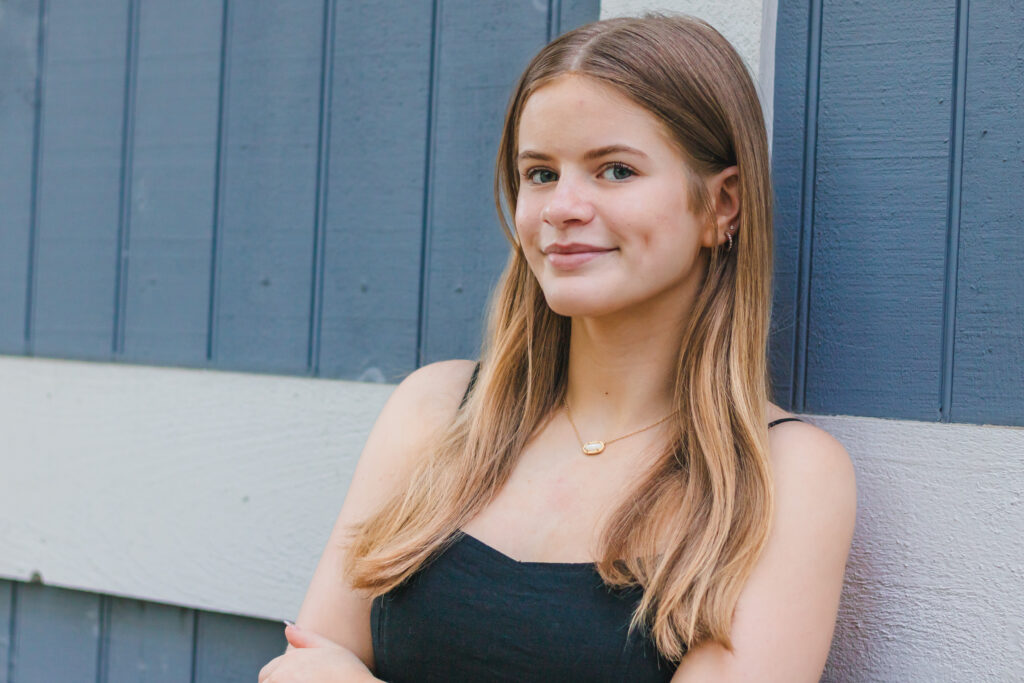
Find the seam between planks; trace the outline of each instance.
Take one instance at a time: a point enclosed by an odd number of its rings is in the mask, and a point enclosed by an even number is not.
[[[794,337],[793,378],[791,386],[791,405],[794,412],[806,412],[806,372],[809,338],[810,296],[813,236],[818,118],[820,99],[820,75],[822,19],[822,0],[811,0],[809,16],[807,74],[805,93],[805,119],[799,241],[799,275],[797,284],[796,331]]]
[[[955,60],[952,80],[949,183],[943,312],[943,334],[940,379],[939,421],[950,422],[951,418],[953,394],[953,379],[955,363],[955,346],[962,191],[963,159],[966,95],[966,78],[969,18],[969,0],[958,0],[956,4],[955,49]]]
[[[24,339],[24,352],[29,356],[33,355],[33,327],[35,303],[37,252],[36,247],[39,217],[39,189],[42,167],[41,152],[42,146],[43,98],[46,34],[46,0],[40,0],[38,18],[36,55],[37,63],[35,83],[34,119],[32,149],[32,161],[30,191],[28,255],[27,260],[27,276],[25,300]]]
[[[108,595],[99,595],[99,608],[97,646],[96,683],[107,683],[109,676],[110,635],[112,616],[112,598]]]
[[[200,636],[200,612],[197,608],[192,611],[192,643],[191,660],[190,683],[196,683],[197,677],[197,665]]]
[[[330,151],[331,119],[330,115],[332,91],[335,35],[335,0],[324,0],[321,68],[317,171],[315,183],[315,201],[313,254],[307,368],[310,375],[319,376],[322,327],[325,248],[327,212],[327,203]]]
[[[432,0],[430,48],[430,60],[428,72],[428,91],[424,172],[424,188],[422,208],[422,221],[419,288],[420,293],[417,329],[415,367],[423,365],[426,355],[424,347],[427,338],[429,291],[429,275],[432,222],[432,170],[435,142],[435,125],[437,101],[437,86],[440,57],[441,30],[440,25],[442,0]]]
[[[115,357],[124,352],[127,293],[127,272],[129,265],[129,243],[131,212],[131,189],[138,60],[139,0],[129,0],[128,7],[122,123],[121,158],[119,186],[119,214],[117,238],[117,252],[115,266],[115,293],[111,352]]]
[[[10,612],[7,626],[8,630],[8,651],[7,664],[5,674],[7,683],[13,683],[14,677],[17,654],[16,642],[18,633],[17,629],[18,595],[17,582],[11,580],[10,585]]]
[[[222,197],[222,188],[225,174],[226,124],[228,102],[227,97],[227,82],[229,73],[230,9],[230,0],[223,0],[222,15],[218,97],[218,103],[213,201],[211,234],[207,329],[206,359],[209,364],[216,358],[219,266],[220,264],[219,239],[223,216]]]

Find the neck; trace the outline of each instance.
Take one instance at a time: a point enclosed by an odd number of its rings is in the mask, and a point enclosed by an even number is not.
[[[566,399],[584,439],[609,438],[653,423],[674,411],[674,385],[685,317],[677,308],[673,315],[666,311],[640,311],[636,309],[600,318],[573,318],[571,328],[568,382]]]

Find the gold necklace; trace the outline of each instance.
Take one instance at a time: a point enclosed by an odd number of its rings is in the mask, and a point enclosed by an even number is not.
[[[605,441],[597,440],[584,442],[577,427],[573,421],[567,400],[564,403],[568,419],[580,444],[583,455],[592,456],[602,453],[607,445],[612,443],[651,429],[661,424],[671,418],[678,411],[673,412],[654,423],[624,435]]]

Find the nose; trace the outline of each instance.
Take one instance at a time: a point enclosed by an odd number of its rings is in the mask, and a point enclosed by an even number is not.
[[[555,186],[551,191],[541,213],[541,219],[556,228],[562,228],[589,222],[594,216],[594,207],[580,179],[576,179],[569,174],[564,174],[555,182]]]

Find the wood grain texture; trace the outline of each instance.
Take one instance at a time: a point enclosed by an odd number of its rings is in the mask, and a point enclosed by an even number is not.
[[[774,212],[774,292],[769,350],[769,358],[775,402],[787,409],[794,410],[794,355],[797,351],[798,317],[801,313],[799,296],[801,247],[801,230],[804,223],[802,208],[805,202],[805,192],[812,192],[814,187],[805,187],[804,178],[808,152],[813,155],[813,148],[807,149],[808,65],[808,52],[811,48],[809,25],[811,0],[791,0],[779,3],[776,46],[772,167],[775,197]]]
[[[105,679],[97,683],[178,683],[190,681],[192,668],[195,614],[193,610],[144,601],[110,597],[106,642]]]
[[[118,251],[126,57],[128,26],[128,3],[123,0],[101,0],[86,4],[65,0],[48,0],[42,106],[38,228],[36,248],[34,307],[31,325],[32,350],[37,354],[99,359],[112,357]]]
[[[971,2],[970,7],[967,58],[960,237],[957,270],[955,347],[951,420],[977,422],[1024,426],[1024,224],[1024,89],[1024,5],[1017,3]]]
[[[436,102],[431,144],[430,193],[426,230],[423,326],[421,330],[421,363],[456,357],[477,357],[485,304],[507,258],[509,246],[498,224],[493,201],[493,167],[507,101],[515,81],[534,53],[547,42],[548,10],[545,4],[530,2],[502,4],[479,3],[468,0],[446,0],[440,3],[439,46],[435,62]]]
[[[283,632],[283,623],[205,612],[200,614],[197,633],[194,683],[250,683],[255,680],[260,669],[270,660],[283,653],[287,645]]]
[[[222,11],[219,3],[194,0],[140,3],[137,71],[135,89],[133,154],[130,175],[129,233],[126,242],[128,256],[124,321],[124,358],[136,361],[202,365],[206,360],[212,230],[217,144],[219,76]]]
[[[213,359],[219,367],[260,371],[305,373],[308,365],[318,144],[323,4],[250,0],[230,3],[222,161],[224,165],[216,276]]]
[[[23,353],[26,349],[25,326],[30,260],[30,243],[32,230],[35,169],[34,161],[37,103],[39,15],[39,0],[16,0],[2,5],[3,16],[0,20],[0,271],[0,353]]]
[[[824,4],[814,207],[813,257],[807,367],[806,406],[807,411],[934,420],[938,418],[946,244],[950,124],[955,25],[955,0],[929,4],[878,1],[855,4],[829,1]]]
[[[96,683],[99,661],[101,624],[100,613],[101,596],[97,595],[36,584],[20,584],[17,591],[16,618],[17,626],[11,656],[13,661],[12,678],[18,683]]]
[[[430,122],[429,108],[432,22],[432,3],[363,0],[338,3],[335,17],[330,119],[323,303],[319,359],[319,375],[394,382],[416,367],[427,130]]]

